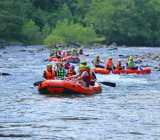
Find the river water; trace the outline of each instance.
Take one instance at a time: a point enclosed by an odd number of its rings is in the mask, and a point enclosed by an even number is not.
[[[49,51],[40,46],[30,46],[26,47],[20,46],[15,47],[11,46],[4,49],[0,49],[0,72],[6,72],[11,74],[10,76],[0,77],[0,140],[38,140],[42,139],[61,140],[109,140],[107,139],[116,140],[135,140],[139,139],[148,140],[160,140],[160,134],[160,72],[153,71],[152,74],[146,75],[112,75],[106,76],[98,75],[98,81],[110,81],[118,83],[116,88],[103,86],[103,93],[91,96],[87,96],[55,97],[40,95],[33,86],[33,82],[41,80],[42,72],[47,62],[45,61],[49,54]],[[111,50],[104,48],[96,49],[85,50],[90,56],[82,58],[90,61],[97,54],[104,58],[111,56],[117,59],[119,55],[144,55],[150,52],[160,52],[160,48],[122,48]],[[149,60],[143,63],[153,66],[157,65],[159,62]]]

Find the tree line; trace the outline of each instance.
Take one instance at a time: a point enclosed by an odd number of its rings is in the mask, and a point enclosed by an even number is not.
[[[96,43],[102,43],[109,44],[115,42],[119,45],[142,46],[160,46],[160,0],[5,0],[0,2],[0,39],[9,41],[13,41],[22,42],[26,44],[45,44],[50,47],[53,47],[56,43],[61,43],[65,45],[69,45],[71,43],[87,44]]]

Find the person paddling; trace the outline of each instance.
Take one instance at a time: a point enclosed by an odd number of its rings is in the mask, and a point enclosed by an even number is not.
[[[104,68],[104,66],[102,66],[103,60],[102,62],[99,55],[97,56],[96,56],[95,60],[92,61],[92,62],[96,68]]]
[[[66,76],[66,72],[64,66],[62,62],[61,62],[57,64],[57,71],[56,69],[57,77],[58,79],[62,79],[63,80]]]
[[[77,79],[83,86],[88,87],[91,85],[91,86],[95,86],[94,85],[96,81],[96,76],[94,72],[92,71],[91,70],[89,66],[88,67],[87,62],[82,62],[79,67],[79,74]]]
[[[55,79],[56,75],[55,69],[54,71],[53,68],[52,64],[48,64],[45,71],[44,70],[43,77],[47,80]]]
[[[114,64],[113,63],[111,56],[108,60],[106,60],[105,64],[105,68],[110,71],[114,70],[115,68]]]
[[[72,77],[70,76],[76,75],[75,67],[72,65],[68,68],[67,73],[66,77],[67,76],[68,77]]]
[[[117,70],[121,70],[124,69],[124,65],[123,67],[122,64],[120,60],[118,60],[118,64],[117,62],[115,69]]]
[[[79,73],[78,74],[67,78],[68,80],[68,78],[74,80],[78,82],[85,87],[89,87],[90,85],[93,86],[94,86],[94,85],[96,81],[96,76],[94,72],[92,71],[91,70],[89,66],[88,67],[87,62],[81,62],[79,66]]]
[[[134,60],[132,56],[129,56],[127,64],[127,68],[130,69],[138,69],[137,65],[136,67],[135,64]]]
[[[83,55],[84,53],[83,54],[83,49],[81,47],[79,50],[79,55]]]

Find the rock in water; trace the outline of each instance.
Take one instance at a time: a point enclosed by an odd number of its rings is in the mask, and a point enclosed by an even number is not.
[[[8,76],[12,74],[1,72],[0,71],[0,75],[3,76]]]

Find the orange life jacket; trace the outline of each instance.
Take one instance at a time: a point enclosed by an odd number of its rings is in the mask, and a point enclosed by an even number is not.
[[[117,63],[116,68],[117,70],[121,70],[122,68],[121,64],[119,63]]]
[[[55,75],[55,71],[52,70],[52,71],[45,70],[44,73],[44,75],[45,79],[49,80],[54,79],[56,74]]]
[[[108,60],[107,65],[106,63],[107,68],[112,68],[113,64],[113,61],[112,60]]]

